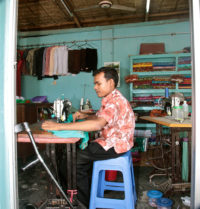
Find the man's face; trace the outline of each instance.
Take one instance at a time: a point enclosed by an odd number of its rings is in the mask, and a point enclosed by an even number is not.
[[[99,98],[100,97],[104,97],[111,93],[114,89],[115,88],[114,85],[114,81],[112,79],[106,80],[104,76],[104,72],[102,72],[98,74],[94,77],[94,88]]]

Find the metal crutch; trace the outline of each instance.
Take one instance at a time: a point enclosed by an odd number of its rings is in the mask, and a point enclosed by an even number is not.
[[[15,125],[15,133],[18,133],[25,130],[28,134],[32,144],[35,152],[37,156],[37,159],[31,162],[25,167],[22,169],[24,170],[40,161],[49,175],[65,199],[69,205],[71,209],[75,209],[74,208],[72,204],[69,200],[68,198],[57,181],[54,177],[53,175],[45,163],[39,152],[38,148],[37,147],[31,131],[29,127],[28,122],[25,122]]]

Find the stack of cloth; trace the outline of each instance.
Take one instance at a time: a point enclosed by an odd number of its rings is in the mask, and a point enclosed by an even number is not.
[[[152,87],[152,77],[143,77],[141,78],[136,79],[138,80],[133,81],[133,87],[136,89],[151,89]]]
[[[150,138],[152,135],[152,131],[150,130],[137,130],[135,129],[134,133],[134,137],[141,137]]]
[[[152,71],[153,70],[153,66],[152,62],[142,62],[140,63],[134,63],[133,66],[133,72],[139,72]]]
[[[178,60],[178,71],[191,70],[191,57],[190,56],[188,57],[180,57]]]
[[[162,89],[166,88],[173,89],[175,88],[175,84],[172,82],[171,81],[169,77],[167,76],[156,76],[158,77],[153,77],[152,84],[153,88],[156,89]]]
[[[143,96],[133,97],[133,101],[131,101],[131,103],[132,107],[145,106],[152,106],[159,105],[158,102],[158,100],[163,96],[155,96],[152,95],[148,96]]]
[[[138,80],[133,81],[133,87],[136,89],[162,89],[166,88],[173,89],[175,88],[175,83],[171,82],[170,77],[166,76],[157,76],[155,77],[142,77],[138,78]]]
[[[124,78],[126,83],[132,83],[137,80],[138,80],[138,75],[136,74],[132,74],[134,75],[129,75]]]
[[[161,62],[148,62],[134,63],[133,66],[133,72],[141,72],[158,71],[174,71],[176,69],[175,64],[175,62],[168,62],[165,61]]]
[[[184,76],[183,81],[179,83],[179,88],[182,89],[191,89],[192,85],[191,87],[191,76]]]

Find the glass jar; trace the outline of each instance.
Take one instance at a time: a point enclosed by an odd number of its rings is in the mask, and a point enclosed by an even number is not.
[[[183,107],[181,106],[174,106],[173,109],[172,116],[173,116],[175,120],[182,122],[184,119]]]

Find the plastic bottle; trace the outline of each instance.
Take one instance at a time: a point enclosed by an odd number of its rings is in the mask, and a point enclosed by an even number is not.
[[[185,100],[182,106],[183,108],[184,119],[187,118],[188,118],[188,112],[189,114],[188,109],[188,105],[186,101]]]
[[[189,174],[188,169],[188,138],[183,138],[182,147],[182,180],[187,182],[188,180],[188,172]]]

